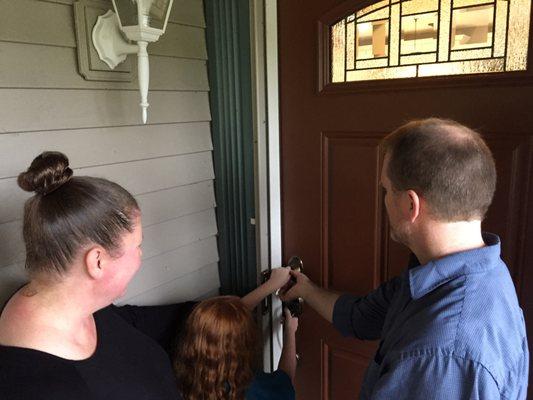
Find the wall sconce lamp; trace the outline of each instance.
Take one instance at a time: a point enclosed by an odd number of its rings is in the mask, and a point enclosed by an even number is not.
[[[142,120],[145,125],[147,118],[147,109],[149,105],[147,100],[149,83],[149,65],[147,49],[148,43],[155,42],[165,32],[173,0],[112,0],[114,12],[110,10],[105,14],[99,17],[93,29],[92,38],[94,46],[100,58],[112,69],[125,60],[128,54],[138,54],[138,79],[141,98]],[[129,41],[125,40],[121,33],[121,30],[126,37]]]

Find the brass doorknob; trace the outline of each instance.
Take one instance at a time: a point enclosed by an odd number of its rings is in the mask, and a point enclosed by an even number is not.
[[[283,306],[288,308],[292,316],[296,317],[300,317],[303,312],[303,304],[304,300],[302,298],[298,298],[287,302],[283,302]],[[289,260],[287,264],[293,271],[297,271],[303,273],[303,262],[300,257],[296,256],[292,256]],[[295,278],[291,278],[291,284],[295,284],[296,282]]]
[[[287,264],[288,267],[295,271],[302,272],[303,274],[303,261],[297,256],[292,256],[289,260]]]

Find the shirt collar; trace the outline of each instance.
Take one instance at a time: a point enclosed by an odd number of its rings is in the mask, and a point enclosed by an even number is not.
[[[408,273],[411,295],[414,300],[419,299],[443,284],[459,276],[479,272],[485,272],[495,267],[500,259],[500,240],[498,236],[490,233],[483,233],[483,239],[486,245],[485,247],[457,253],[435,260],[433,260],[424,265],[415,266],[409,269]]]

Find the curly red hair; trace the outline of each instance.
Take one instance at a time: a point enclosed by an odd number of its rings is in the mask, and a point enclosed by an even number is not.
[[[222,296],[203,301],[195,307],[188,320],[184,337],[176,360],[174,364],[181,388],[182,394],[185,400],[244,400],[246,388],[253,379],[253,368],[256,360],[257,338],[257,329],[250,310],[242,303],[238,297],[228,296]]]

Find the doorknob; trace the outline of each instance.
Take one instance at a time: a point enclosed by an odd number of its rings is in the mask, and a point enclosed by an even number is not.
[[[288,308],[292,316],[296,317],[300,317],[303,312],[303,298],[298,298],[287,302],[282,302],[283,306]],[[289,260],[287,264],[293,271],[297,271],[303,273],[303,262],[300,257],[296,256],[292,256]],[[296,282],[295,278],[290,278],[293,286]]]
[[[293,316],[298,317],[302,314],[303,310],[303,298],[298,298],[284,303],[282,303],[283,307],[287,307]],[[303,263],[299,256],[292,256],[287,263],[287,267],[289,267],[294,271],[303,272]],[[270,278],[271,272],[270,270],[266,270],[261,273],[261,279],[262,283],[266,282]],[[270,308],[270,303],[266,297],[263,301],[263,315],[267,314]],[[296,283],[296,279],[291,278],[292,285]]]

